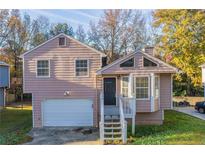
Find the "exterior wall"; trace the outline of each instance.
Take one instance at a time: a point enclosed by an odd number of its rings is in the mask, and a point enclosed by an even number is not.
[[[163,123],[162,114],[163,114],[162,110],[159,110],[159,111],[148,113],[137,113],[136,116],[136,125],[153,125],[151,124],[156,125],[161,125]]]
[[[172,78],[171,74],[160,74],[160,108],[163,109],[171,109],[172,107]]]
[[[9,79],[9,75],[10,71],[9,73],[9,67],[8,66],[0,65],[0,87],[9,87],[9,81],[10,83]]]
[[[101,68],[101,55],[82,45],[74,41],[67,38],[67,45],[64,47],[58,47],[58,40],[57,38],[36,49],[32,52],[24,56],[24,93],[32,93],[33,107],[34,127],[42,127],[41,112],[41,102],[47,99],[65,99],[74,98],[81,99],[79,98],[88,99],[92,99],[94,104],[93,108],[94,112],[94,125],[97,126],[97,105],[96,76],[96,71]],[[50,78],[40,78],[36,77],[36,59],[50,59]],[[75,59],[89,59],[89,77],[75,77]],[[64,91],[70,91],[70,96],[64,96]]]

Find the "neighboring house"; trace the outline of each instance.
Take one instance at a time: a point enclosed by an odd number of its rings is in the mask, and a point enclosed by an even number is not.
[[[10,76],[9,65],[1,61],[0,62],[0,109],[4,107],[5,105],[6,88],[9,88],[10,84]]]
[[[205,63],[200,66],[202,70],[202,82],[204,89],[204,99],[205,97]]]
[[[22,55],[23,61],[23,88],[25,93],[32,93],[33,113],[33,127],[56,126],[91,126],[98,127],[100,121],[101,135],[101,139],[109,139],[113,138],[112,132],[106,133],[105,129],[122,129],[121,140],[126,138],[126,119],[132,120],[134,130],[135,121],[137,125],[144,124],[163,124],[164,110],[172,108],[172,74],[176,73],[177,69],[154,57],[153,48],[148,48],[143,52],[134,52],[123,57],[104,67],[103,67],[106,55],[64,34],[59,34],[46,42],[27,52]],[[112,124],[112,127],[108,128],[110,125],[105,124]],[[114,120],[120,120],[121,120],[115,123]]]

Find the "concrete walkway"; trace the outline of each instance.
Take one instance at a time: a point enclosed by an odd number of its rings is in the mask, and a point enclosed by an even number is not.
[[[202,114],[195,110],[194,107],[174,107],[174,111],[175,109],[176,111],[184,113],[198,118],[204,120],[205,120],[205,114]]]

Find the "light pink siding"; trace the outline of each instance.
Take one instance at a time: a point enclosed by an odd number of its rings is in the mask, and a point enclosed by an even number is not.
[[[24,93],[32,93],[33,98],[34,118],[34,127],[42,127],[41,112],[41,102],[46,99],[57,99],[75,98],[92,99],[94,104],[94,123],[97,127],[97,102],[96,75],[96,71],[101,68],[101,55],[82,45],[74,41],[67,39],[67,47],[58,47],[58,37],[32,52],[24,56]],[[50,78],[40,78],[36,77],[36,59],[50,59]],[[75,58],[89,59],[89,77],[75,77]],[[64,96],[64,91],[70,91],[70,96]]]
[[[163,115],[162,110],[159,110],[159,111],[148,113],[137,113],[136,116],[136,125],[146,125],[157,124],[159,125],[163,123],[162,117]]]
[[[172,105],[172,79],[171,74],[160,74],[160,105],[161,109],[170,109]]]
[[[73,40],[67,39],[67,47],[58,47],[58,38],[53,40],[36,49],[36,50],[24,56],[24,93],[32,93],[33,99],[34,127],[42,127],[41,102],[47,99],[65,99],[69,98],[84,99],[92,99],[94,104],[93,108],[94,120],[94,125],[98,126],[100,112],[99,111],[99,95],[102,90],[103,92],[103,77],[107,76],[117,77],[117,95],[120,95],[121,86],[120,79],[121,75],[128,75],[131,73],[135,73],[135,76],[144,75],[150,75],[150,73],[155,73],[160,75],[160,105],[156,99],[154,107],[155,112],[151,112],[150,100],[136,100],[136,110],[137,108],[136,120],[137,124],[162,124],[162,119],[163,109],[171,108],[171,75],[174,71],[166,65],[159,63],[159,67],[151,67],[147,68],[143,67],[143,57],[142,53],[138,53],[134,55],[135,61],[135,67],[131,68],[120,68],[119,65],[121,62],[116,64],[112,66],[108,69],[102,72],[102,76],[96,76],[96,71],[101,68],[101,55],[94,51]],[[40,78],[36,77],[36,59],[50,59],[50,78]],[[89,59],[89,77],[75,77],[75,60],[78,58],[85,59]],[[64,91],[70,91],[70,96],[64,96]],[[127,58],[126,60],[132,57]]]

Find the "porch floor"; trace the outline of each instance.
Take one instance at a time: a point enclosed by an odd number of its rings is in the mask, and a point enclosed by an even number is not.
[[[114,105],[105,105],[104,108],[104,114],[107,115],[119,115],[119,107]]]

